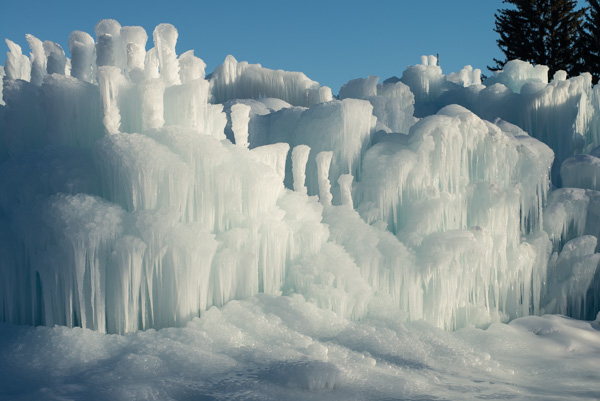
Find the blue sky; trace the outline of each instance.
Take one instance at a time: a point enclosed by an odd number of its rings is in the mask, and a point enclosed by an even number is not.
[[[502,6],[502,0],[427,0],[313,1],[258,0],[246,1],[198,1],[170,0],[161,2],[145,1],[109,0],[93,2],[81,1],[45,1],[33,0],[28,2],[4,1],[0,8],[0,37],[12,39],[30,53],[24,35],[30,33],[43,40],[53,40],[68,50],[68,36],[72,30],[82,30],[93,34],[95,24],[101,19],[114,18],[124,25],[139,25],[145,27],[151,39],[153,27],[162,22],[172,23],[179,30],[178,54],[191,49],[207,63],[207,72],[211,71],[231,53],[240,61],[259,63],[268,68],[301,71],[313,79],[331,87],[336,94],[341,85],[351,79],[375,74],[383,79],[394,75],[401,76],[406,66],[418,63],[422,54],[440,54],[441,66],[445,73],[457,71],[467,64],[485,70],[494,57],[501,56],[496,44],[497,34],[493,32],[495,11]],[[4,64],[8,49],[3,40],[0,44],[0,64]]]

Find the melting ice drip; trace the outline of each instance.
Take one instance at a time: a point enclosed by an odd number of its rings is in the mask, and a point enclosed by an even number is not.
[[[403,82],[352,81],[336,101],[329,90],[299,73],[276,71],[235,61],[231,56],[206,80],[203,61],[190,52],[176,56],[177,29],[162,23],[153,32],[154,47],[146,51],[147,34],[141,27],[121,27],[115,20],[102,20],[96,27],[96,39],[78,30],[69,37],[70,61],[59,45],[28,36],[31,58],[10,40],[0,112],[0,320],[14,323],[77,326],[116,333],[180,325],[208,308],[260,293],[279,294],[299,293],[320,306],[354,319],[392,309],[404,311],[408,319],[425,319],[445,328],[478,325],[544,311],[586,314],[584,297],[598,262],[593,235],[566,247],[567,235],[559,232],[572,221],[555,211],[551,222],[542,217],[554,152],[510,123],[485,121],[461,106],[450,106],[417,122],[413,115],[414,95]],[[572,267],[572,262],[591,279],[574,286],[570,276],[556,273]],[[478,72],[470,70],[447,79],[479,86]],[[437,65],[427,60],[421,83]],[[548,266],[552,268],[552,286],[545,286]],[[554,211],[566,203],[556,199]]]

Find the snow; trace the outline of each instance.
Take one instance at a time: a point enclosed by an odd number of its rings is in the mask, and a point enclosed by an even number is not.
[[[558,316],[529,317],[518,319],[508,324],[495,324],[486,330],[471,329],[447,332],[423,323],[400,323],[379,316],[365,321],[350,322],[321,309],[297,295],[290,297],[262,296],[231,302],[220,309],[211,309],[182,328],[142,331],[125,336],[109,335],[79,328],[53,327],[28,328],[1,324],[0,355],[5,362],[0,366],[3,382],[0,398],[20,400],[39,399],[188,399],[234,398],[264,400],[297,399],[312,400],[446,399],[508,399],[533,400],[596,399],[598,392],[597,376],[600,347],[598,323],[578,321]]]
[[[92,35],[76,30],[69,38],[70,60],[58,44],[27,35],[30,56],[9,39],[7,63],[0,71],[3,82],[0,106],[0,323],[0,399],[170,399],[195,398],[286,399],[356,399],[491,398],[544,399],[597,398],[598,388],[600,284],[598,161],[600,92],[587,73],[573,78],[560,71],[548,82],[547,68],[513,60],[486,81],[472,66],[444,76],[435,56],[424,56],[420,65],[408,67],[400,79],[358,78],[345,84],[336,99],[330,90],[299,72],[274,70],[228,58],[208,76],[205,62],[191,51],[177,55],[177,28],[161,23],[152,34],[153,47],[147,50],[148,33],[142,28],[102,19]]]

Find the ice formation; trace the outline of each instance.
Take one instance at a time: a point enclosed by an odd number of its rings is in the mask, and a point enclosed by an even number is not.
[[[148,35],[141,27],[123,27],[112,19],[97,24],[94,38],[77,30],[69,38],[70,61],[59,45],[29,36],[30,58],[9,39],[0,106],[0,321],[19,324],[79,326],[104,332],[127,333],[143,329],[182,326],[214,307],[262,293],[302,298],[342,318],[360,320],[390,311],[412,321],[425,320],[445,329],[487,325],[534,314],[565,313],[578,318],[594,318],[600,307],[597,243],[600,215],[595,148],[599,145],[600,93],[588,74],[568,79],[560,72],[548,83],[546,68],[516,61],[483,83],[480,71],[469,66],[445,76],[434,57],[427,57],[397,78],[378,83],[379,77],[352,80],[341,88],[339,98],[301,73],[272,70],[228,58],[211,74],[205,75],[206,64],[191,51],[176,55],[177,29],[168,23],[157,26],[152,36],[154,47],[146,50]],[[339,372],[319,364],[325,374],[320,387],[334,386]]]

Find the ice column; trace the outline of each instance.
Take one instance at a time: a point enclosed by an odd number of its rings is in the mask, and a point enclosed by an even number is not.
[[[42,84],[44,75],[46,74],[46,58],[44,49],[42,41],[34,36],[26,33],[26,38],[29,45],[32,51],[32,56],[31,83],[39,86]]]
[[[44,41],[43,46],[46,58],[46,66],[47,74],[55,74],[66,75],[66,68],[67,60],[64,51],[61,46],[56,43],[49,41]]]
[[[71,55],[71,75],[74,77],[87,82],[94,82],[94,77],[93,72],[95,45],[93,38],[88,33],[80,31],[73,31],[69,38],[69,48]]]
[[[4,39],[10,51],[7,55],[5,66],[5,73],[7,78],[13,80],[21,79],[22,80],[29,81],[31,77],[31,64],[29,58],[22,54],[22,50],[19,45],[7,39]]]
[[[306,165],[309,157],[310,151],[310,147],[306,145],[299,145],[293,148],[292,155],[292,162],[293,184],[294,190],[305,194],[307,193],[307,189],[305,185],[306,173]]]
[[[161,75],[167,86],[176,85],[180,84],[179,69],[179,64],[175,50],[178,34],[177,30],[172,24],[159,24],[155,29],[153,33],[153,38],[159,62],[160,71]]]
[[[251,149],[252,154],[261,162],[271,167],[277,174],[282,182],[285,180],[285,174],[287,155],[289,151],[289,144],[285,143],[279,143],[275,144],[262,146]]]
[[[196,80],[205,78],[205,71],[206,65],[203,60],[195,56],[193,49],[184,53],[179,57],[180,73],[182,84],[190,83]]]
[[[125,26],[127,27],[122,27],[120,31],[121,39],[126,51],[126,69],[133,81],[136,80],[139,74],[141,79],[141,74],[144,70],[146,53],[145,49],[148,38],[146,31],[142,27],[136,26]]]
[[[341,202],[342,205],[353,206],[352,195],[352,184],[354,177],[350,174],[342,174],[338,179],[338,183],[340,188]]]
[[[161,78],[159,71],[159,62],[156,48],[152,48],[146,53],[145,58],[144,77],[146,80],[157,79]]]
[[[124,67],[125,57],[120,35],[121,27],[119,23],[114,20],[107,19],[99,22],[94,29],[97,37],[96,52],[96,63],[98,67],[106,65]]]
[[[2,66],[0,66],[0,83],[2,83],[5,75],[4,67]],[[0,105],[5,105],[5,103],[3,100],[3,85],[0,85]]]
[[[316,157],[317,169],[318,175],[319,195],[321,203],[326,206],[330,206],[332,201],[331,186],[328,176],[333,154],[333,151],[324,151],[319,153]]]
[[[236,144],[240,146],[247,147],[249,146],[248,139],[248,125],[250,120],[249,115],[251,108],[250,106],[243,104],[236,104],[231,107],[231,114],[232,128]]]
[[[121,119],[118,104],[118,93],[124,79],[119,68],[114,66],[104,66],[99,67],[98,76],[98,81],[100,93],[102,99],[104,114],[103,122],[106,129],[109,134],[114,134],[119,132],[119,130]]]
[[[160,128],[164,125],[164,109],[163,98],[165,89],[165,85],[163,81],[159,79],[153,79],[143,82],[140,87],[142,94],[142,126],[144,130]]]

